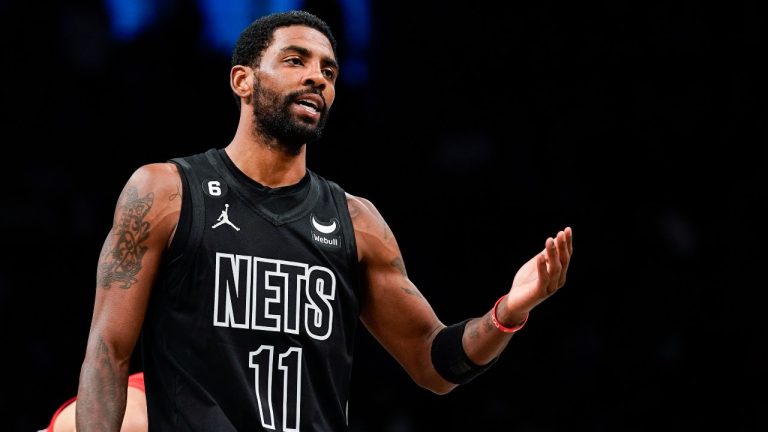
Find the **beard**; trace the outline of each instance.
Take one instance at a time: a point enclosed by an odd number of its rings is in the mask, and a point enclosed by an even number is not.
[[[326,104],[322,109],[318,123],[314,125],[303,121],[292,114],[291,108],[296,99],[307,93],[315,93],[323,97],[318,91],[314,92],[310,89],[294,92],[282,97],[276,92],[266,88],[256,79],[254,84],[253,111],[255,121],[254,130],[274,139],[278,145],[291,154],[298,155],[304,143],[316,141],[320,138],[328,116],[328,108]]]

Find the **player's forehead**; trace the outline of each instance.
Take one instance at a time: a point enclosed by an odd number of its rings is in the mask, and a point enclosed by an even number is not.
[[[299,49],[304,50],[313,55],[329,58],[335,61],[335,57],[331,43],[327,37],[321,32],[313,28],[302,25],[290,25],[292,26],[282,27],[275,29],[271,43],[267,48],[265,53],[276,55],[286,51]]]

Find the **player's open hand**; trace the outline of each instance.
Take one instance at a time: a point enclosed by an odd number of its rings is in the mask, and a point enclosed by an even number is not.
[[[516,274],[511,288],[506,300],[506,310],[512,312],[517,315],[526,314],[537,305],[553,294],[565,284],[568,267],[573,251],[573,234],[570,227],[566,227],[563,231],[559,232],[554,239],[549,237],[546,241],[544,250],[532,258],[521,267]]]

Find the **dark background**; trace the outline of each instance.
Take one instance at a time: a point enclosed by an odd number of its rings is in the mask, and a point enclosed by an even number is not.
[[[344,84],[345,41],[340,39],[341,77],[326,135],[308,148],[308,167],[375,203],[397,236],[411,277],[446,324],[485,313],[508,288],[517,268],[543,247],[544,240],[569,224],[575,231],[575,253],[566,286],[536,310],[491,371],[446,396],[436,396],[412,383],[405,372],[361,327],[349,414],[353,431],[502,430],[529,431],[768,430],[766,296],[766,103],[767,6],[758,2],[600,2],[596,4],[541,2],[468,2],[371,2],[371,40],[363,55],[370,71],[366,81]],[[168,0],[157,22],[131,41],[112,38],[105,8],[100,1],[0,1],[2,172],[3,257],[0,261],[0,330],[4,383],[0,388],[1,430],[30,431],[45,427],[56,407],[75,394],[92,311],[96,261],[122,186],[137,166],[227,145],[236,128],[237,113],[228,85],[229,56],[201,43],[202,19],[194,3]],[[338,36],[344,31],[338,3],[310,1],[305,7],[329,21]]]

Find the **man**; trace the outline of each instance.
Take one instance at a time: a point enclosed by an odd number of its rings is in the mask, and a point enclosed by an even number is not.
[[[371,202],[351,195],[306,168],[306,144],[319,138],[334,98],[338,69],[335,40],[326,24],[307,12],[287,12],[258,19],[242,32],[234,52],[229,84],[240,103],[240,121],[229,146],[167,163],[142,166],[129,179],[117,203],[113,226],[100,254],[94,314],[80,380],[77,410],[78,431],[118,431],[125,404],[125,387],[130,357],[141,331],[149,422],[153,430],[268,430],[345,431],[354,334],[359,319],[420,385],[442,395],[484,371],[498,356],[535,307],[563,285],[572,250],[572,234],[569,228],[546,240],[544,249],[520,268],[509,291],[485,316],[445,327],[408,277],[395,237]]]

